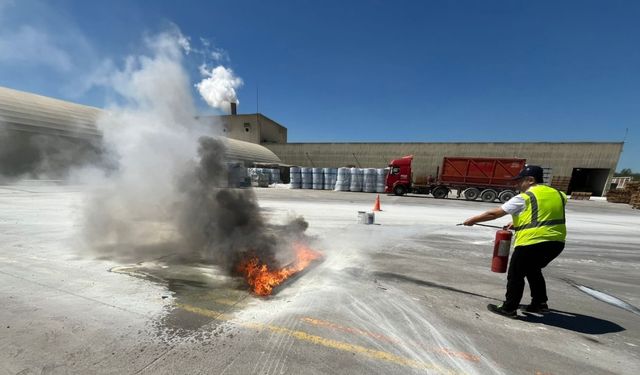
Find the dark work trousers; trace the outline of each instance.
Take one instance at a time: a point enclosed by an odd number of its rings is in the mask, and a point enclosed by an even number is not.
[[[526,246],[516,246],[510,262],[507,277],[507,285],[506,300],[502,308],[510,311],[518,308],[523,295],[525,282],[524,279],[527,278],[530,288],[532,300],[532,304],[539,304],[547,302],[546,286],[544,278],[542,274],[542,269],[546,266],[561,253],[564,248],[564,242],[552,241],[548,241]]]

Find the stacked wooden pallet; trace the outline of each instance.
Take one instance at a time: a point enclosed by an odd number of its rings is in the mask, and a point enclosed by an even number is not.
[[[570,176],[553,176],[551,182],[551,187],[552,187],[563,192],[567,193],[569,186],[569,185],[571,178]]]
[[[625,189],[610,190],[607,194],[607,201],[614,203],[631,203],[632,197],[640,193],[640,182],[630,182],[626,184]]]
[[[640,209],[640,193],[635,193],[631,196],[630,203],[633,209]]]
[[[640,182],[628,182],[625,186],[624,190],[628,190],[630,193],[630,200],[629,202],[631,206],[635,209],[636,209],[640,208]]]
[[[631,194],[623,189],[617,189],[615,190],[610,190],[606,195],[607,201],[613,203],[629,203],[631,198]]]
[[[572,192],[571,195],[571,199],[574,200],[590,200],[590,198],[592,194],[591,192]]]
[[[624,190],[627,190],[631,192],[631,194],[640,193],[640,182],[628,182],[625,186]]]

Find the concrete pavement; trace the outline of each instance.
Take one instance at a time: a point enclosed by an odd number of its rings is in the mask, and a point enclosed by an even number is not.
[[[570,201],[567,210],[569,237],[565,252],[545,270],[552,312],[544,316],[522,315],[515,322],[489,313],[484,307],[503,298],[506,275],[489,272],[494,230],[454,226],[466,217],[492,206],[484,203],[414,197],[381,196],[383,212],[376,214],[376,226],[356,225],[357,211],[372,208],[374,194],[276,189],[257,189],[260,205],[272,222],[280,222],[293,215],[303,215],[310,225],[308,232],[314,238],[313,247],[323,252],[326,260],[269,298],[255,298],[244,289],[242,281],[229,277],[209,264],[174,264],[167,257],[136,264],[123,264],[97,259],[79,240],[85,194],[83,187],[48,185],[0,186],[0,373],[15,374],[119,373],[296,374],[387,374],[391,373],[474,374],[635,374],[640,372],[640,316],[632,308],[639,306],[640,237],[637,233],[640,215],[626,206],[599,201]]]

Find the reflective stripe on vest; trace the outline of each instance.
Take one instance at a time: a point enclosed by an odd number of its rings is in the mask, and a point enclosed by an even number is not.
[[[565,211],[566,199],[560,191],[543,185],[536,185],[528,191],[524,193],[526,206],[524,211],[519,215],[514,218],[514,228],[516,235],[515,246],[524,246],[546,241],[564,241],[566,236],[565,217]],[[536,192],[544,199],[543,209],[545,220],[540,220],[540,212],[538,199]],[[557,202],[553,197],[556,193],[559,198],[562,206],[561,210],[556,206]]]
[[[528,191],[524,193],[530,197],[531,213],[532,216],[531,223],[513,228],[516,232],[527,229],[545,226],[549,226],[561,224],[565,224],[565,207],[566,203],[560,191],[558,191],[563,208],[562,218],[558,219],[542,221],[538,221],[538,204],[537,199],[532,192]]]

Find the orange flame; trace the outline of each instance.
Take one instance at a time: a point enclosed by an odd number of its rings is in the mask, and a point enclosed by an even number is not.
[[[246,281],[252,289],[255,294],[262,296],[266,296],[271,294],[274,287],[280,284],[286,279],[308,267],[311,262],[323,256],[318,252],[301,245],[296,245],[294,249],[296,258],[292,263],[280,269],[272,270],[257,257],[253,256],[241,261],[236,267],[236,271],[240,274],[244,276]]]

